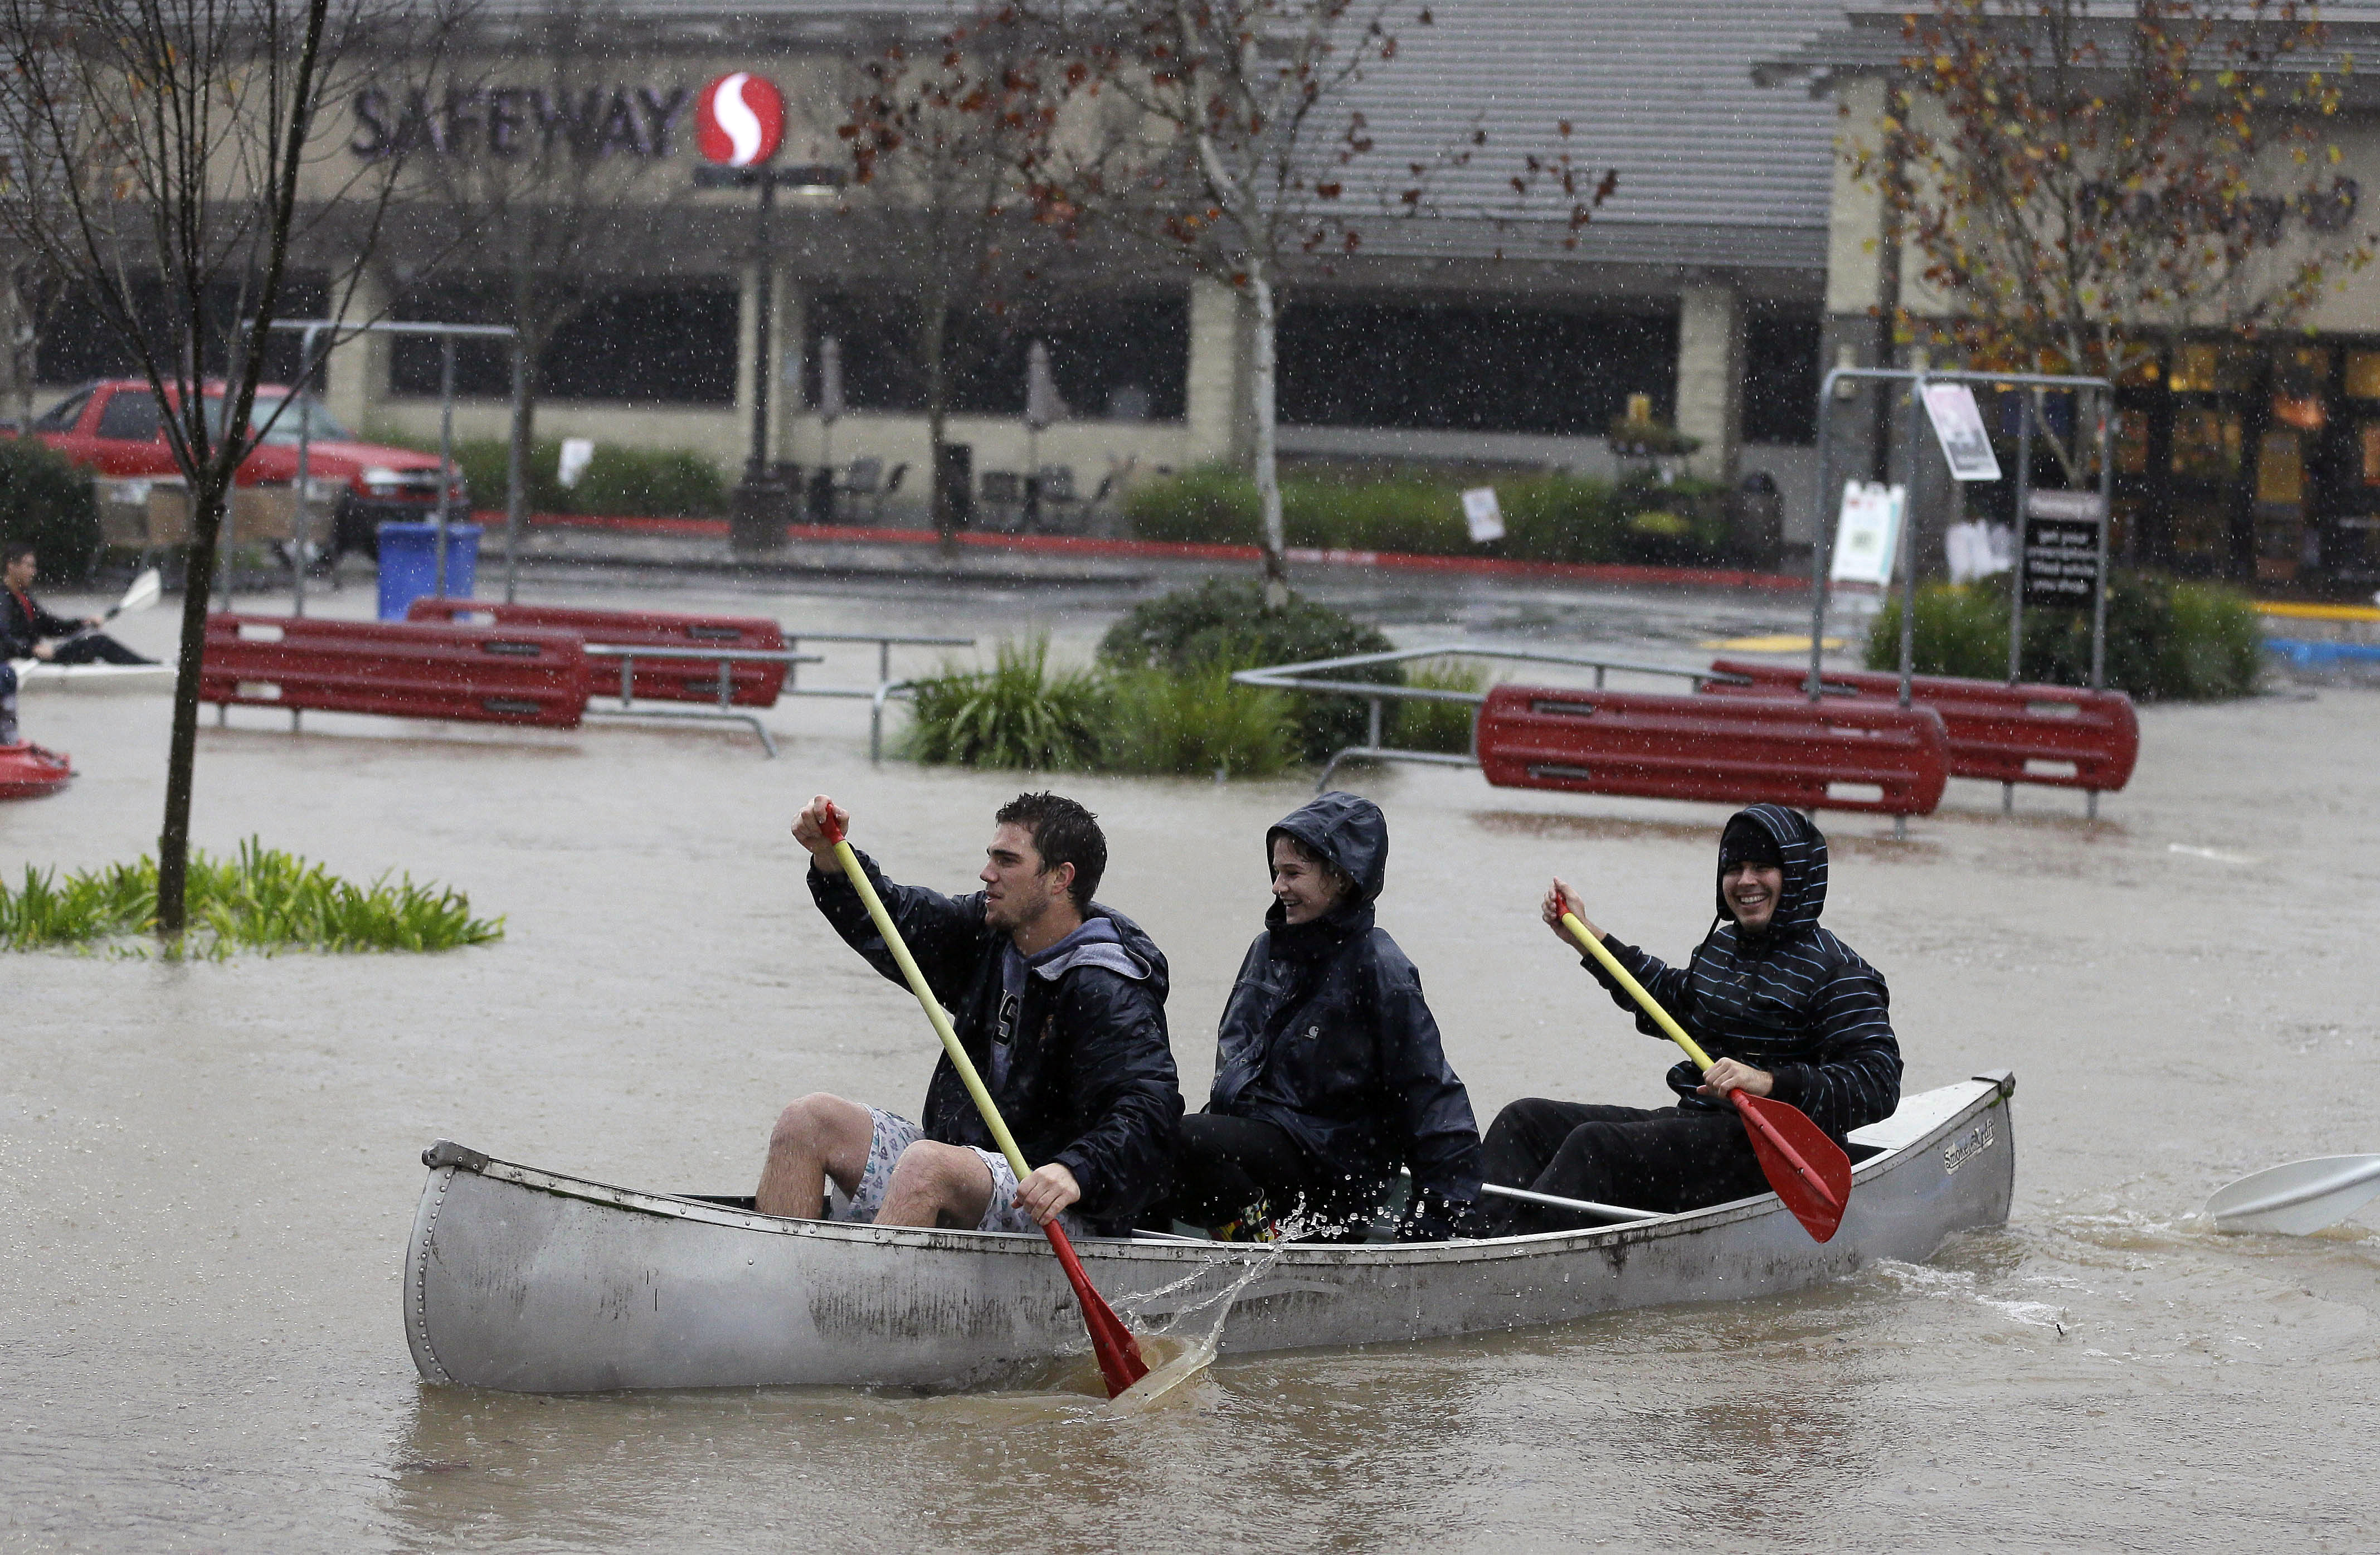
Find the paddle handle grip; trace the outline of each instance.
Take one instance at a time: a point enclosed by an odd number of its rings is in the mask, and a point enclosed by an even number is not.
[[[937,1034],[962,1081],[1015,1176],[1020,1182],[1030,1173],[1020,1150],[978,1071],[957,1038],[942,1007],[939,1003],[856,856],[830,813],[824,824],[837,858]]]
[[[1560,918],[1564,929],[1584,947],[1702,1071],[1708,1072],[1714,1062],[1624,966],[1621,964],[1574,914],[1565,911]]]

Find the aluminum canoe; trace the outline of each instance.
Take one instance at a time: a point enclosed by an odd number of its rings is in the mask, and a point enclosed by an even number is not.
[[[404,1320],[412,1355],[424,1379],[537,1392],[804,1384],[957,1388],[981,1384],[1085,1348],[1081,1317],[1042,1236],[888,1228],[762,1216],[732,1201],[629,1190],[501,1160],[443,1140],[431,1147],[403,1286]],[[1924,1261],[1952,1233],[2005,1223],[2013,1184],[2012,1075],[2004,1071],[1906,1098],[1894,1116],[1850,1136],[1875,1153],[1857,1162],[1848,1212],[1831,1242],[1815,1244],[1773,1194],[1624,1225],[1511,1238],[1423,1245],[1248,1245],[1167,1239],[1082,1239],[1076,1245],[1094,1283],[1137,1327],[1204,1334],[1225,1292],[1261,1264],[1229,1308],[1220,1348],[1239,1353],[1399,1342],[1533,1327],[1637,1306],[1776,1294],[1838,1279],[1880,1259]]]

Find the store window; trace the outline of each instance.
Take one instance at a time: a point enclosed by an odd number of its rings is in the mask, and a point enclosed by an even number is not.
[[[1753,308],[1744,321],[1741,438],[1744,443],[1808,445],[1815,441],[1816,400],[1820,382],[1821,321],[1818,310],[1779,307]]]
[[[946,327],[945,358],[953,413],[1014,418],[1025,413],[1029,348],[1037,339],[1049,346],[1053,380],[1073,419],[1180,422],[1187,413],[1188,313],[1186,298],[1177,296],[1079,298],[1039,315],[1003,320],[980,313],[953,314]],[[813,343],[832,334],[838,342],[846,405],[856,410],[918,414],[926,406],[925,371],[917,342],[917,311],[897,300],[825,294],[813,297],[808,310],[809,336]],[[819,391],[818,352],[813,346],[804,363],[806,404],[816,404]]]
[[[737,365],[738,297],[733,285],[693,285],[620,287],[597,294],[555,331],[541,357],[541,398],[697,406],[734,404]],[[468,277],[408,292],[395,310],[402,320],[457,323],[504,323],[510,317],[501,279]],[[464,338],[455,346],[455,393],[464,397],[504,398],[510,395],[509,347],[503,340]],[[434,396],[440,393],[442,346],[434,337],[397,336],[391,342],[391,390],[398,395]]]
[[[1678,321],[1673,308],[1643,312],[1516,308],[1320,303],[1296,303],[1284,310],[1280,331],[1281,420],[1292,424],[1538,433],[1598,434],[1624,412],[1630,394],[1648,394],[1656,415],[1666,421],[1674,416]]]

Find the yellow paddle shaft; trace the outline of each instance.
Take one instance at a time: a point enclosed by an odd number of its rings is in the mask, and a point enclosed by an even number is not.
[[[1561,918],[1562,927],[1619,982],[1646,1014],[1677,1043],[1701,1070],[1706,1073],[1714,1063],[1642,985],[1620,963],[1575,915],[1565,911]]]
[[[839,840],[834,844],[837,858],[945,1048],[946,1052],[1019,1182],[1029,1174],[1024,1158],[977,1070],[961,1043],[849,843]]]

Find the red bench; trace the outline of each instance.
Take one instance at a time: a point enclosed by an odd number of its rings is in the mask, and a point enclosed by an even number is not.
[[[1929,710],[1833,701],[1818,706],[1775,697],[1736,698],[1502,686],[1489,691],[1476,723],[1476,750],[1490,784],[1730,803],[1774,802],[1798,808],[1925,814],[1937,806],[1947,784],[1949,752],[1943,721]]]
[[[2135,766],[2139,747],[2138,720],[2131,699],[2124,693],[2023,683],[2014,685],[1958,677],[1924,675],[1912,677],[1912,701],[1939,712],[1949,736],[1950,774],[1961,777],[2112,792],[2124,788]],[[1722,660],[1713,662],[1713,673],[1748,678],[1749,686],[1706,683],[1704,690],[1724,696],[1806,697],[1807,669]],[[1828,671],[1822,679],[1828,707],[1898,702],[1899,676],[1888,673]]]
[[[199,698],[209,703],[577,728],[581,722],[590,687],[590,666],[579,634],[548,628],[241,616],[224,613],[207,617]]]
[[[632,648],[784,650],[785,642],[780,624],[768,618],[504,603],[456,598],[417,598],[408,608],[409,621],[482,620],[495,625],[562,628],[577,634],[590,644]],[[630,683],[635,698],[657,700],[718,703],[719,664],[683,659],[652,659],[636,663]],[[742,662],[730,664],[731,703],[742,706],[772,707],[779,697],[789,667],[783,663]],[[594,690],[597,695],[616,695],[619,667],[598,662]]]

